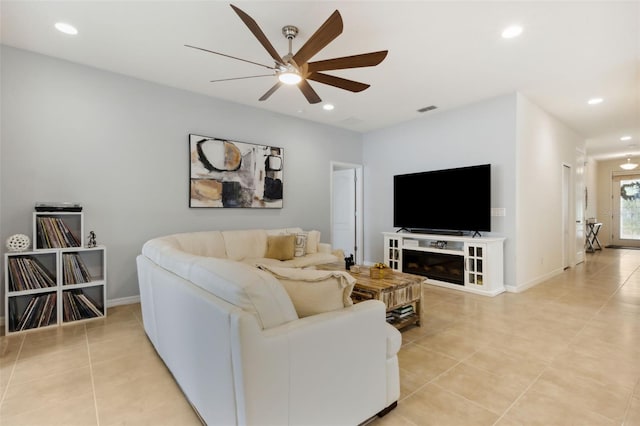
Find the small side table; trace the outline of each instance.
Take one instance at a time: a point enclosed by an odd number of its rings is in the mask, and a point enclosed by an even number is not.
[[[601,250],[602,248],[598,238],[598,234],[603,223],[587,223],[586,251],[592,253],[597,250]]]

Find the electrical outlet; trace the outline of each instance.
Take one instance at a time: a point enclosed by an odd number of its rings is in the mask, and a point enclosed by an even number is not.
[[[506,209],[504,208],[491,208],[491,216],[498,217],[502,217],[506,216]]]

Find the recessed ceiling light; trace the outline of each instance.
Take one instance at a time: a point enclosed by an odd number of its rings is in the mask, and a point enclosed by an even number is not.
[[[622,141],[627,141],[632,139],[632,137],[628,135],[624,136],[619,139]]]
[[[330,111],[334,109],[334,105],[330,104],[329,105],[328,103],[323,105],[323,109],[327,111]]]
[[[65,33],[65,34],[74,35],[78,34],[78,30],[73,26],[69,24],[61,22],[59,22],[55,24],[55,28],[59,31]]]
[[[595,105],[599,104],[603,102],[603,98],[590,98],[587,103],[590,105]]]
[[[504,29],[502,33],[502,37],[506,39],[508,39],[513,38],[519,36],[523,32],[523,28],[521,26],[517,25],[513,25]]]

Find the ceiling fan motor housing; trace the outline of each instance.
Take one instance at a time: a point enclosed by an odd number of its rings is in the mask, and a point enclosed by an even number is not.
[[[299,29],[295,26],[291,25],[287,25],[282,28],[282,34],[289,40],[290,40],[296,37],[299,31]]]

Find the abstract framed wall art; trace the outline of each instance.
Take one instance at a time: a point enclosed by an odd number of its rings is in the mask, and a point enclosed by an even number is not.
[[[189,207],[200,208],[283,208],[283,148],[241,142],[193,134],[189,134],[190,172],[190,186]]]

